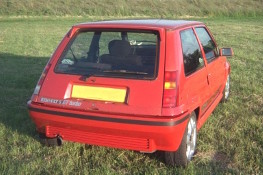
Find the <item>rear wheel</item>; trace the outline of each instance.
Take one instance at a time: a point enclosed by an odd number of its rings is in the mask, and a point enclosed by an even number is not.
[[[185,167],[192,159],[196,149],[197,132],[196,123],[196,114],[193,112],[191,115],[186,128],[185,131],[183,138],[179,147],[177,151],[173,151],[171,152],[169,151],[165,152],[165,161],[167,165],[175,166],[176,165]]]
[[[230,76],[228,73],[227,79],[223,93],[223,98],[222,96],[221,102],[226,102],[229,97],[230,89]]]

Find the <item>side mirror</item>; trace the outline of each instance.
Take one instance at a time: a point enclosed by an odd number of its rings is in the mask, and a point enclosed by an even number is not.
[[[233,50],[231,49],[233,48],[222,48],[218,51],[220,52],[220,56],[233,56],[234,54]]]

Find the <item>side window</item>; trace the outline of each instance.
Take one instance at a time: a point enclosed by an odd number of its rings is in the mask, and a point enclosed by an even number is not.
[[[218,56],[218,54],[216,46],[212,39],[205,28],[201,27],[197,27],[199,28],[195,28],[197,35],[201,43],[205,53],[207,61],[209,62]]]
[[[184,66],[185,75],[189,75],[194,72],[200,68],[204,66],[204,61],[202,57],[201,51],[195,35],[192,29],[186,29],[188,30],[181,31],[180,34],[183,52]]]

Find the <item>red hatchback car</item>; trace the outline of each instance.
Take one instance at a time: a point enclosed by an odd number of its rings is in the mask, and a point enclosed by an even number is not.
[[[98,145],[144,152],[164,151],[166,164],[186,166],[195,153],[197,132],[201,127],[220,101],[225,101],[229,97],[230,71],[230,65],[227,61],[226,56],[231,56],[233,53],[231,48],[218,49],[217,44],[206,26],[202,22],[178,20],[146,19],[144,20],[118,20],[84,23],[73,26],[59,45],[47,64],[38,82],[31,99],[28,103],[28,107],[30,115],[35,124],[41,140],[48,145],[60,145],[65,140],[94,145]]]

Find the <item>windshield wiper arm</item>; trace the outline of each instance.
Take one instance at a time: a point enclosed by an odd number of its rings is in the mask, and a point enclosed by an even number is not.
[[[132,71],[122,70],[105,70],[102,72],[106,73],[110,73],[125,74],[129,74],[142,75],[146,75],[149,73],[143,72]]]
[[[85,81],[90,77],[96,75],[93,73],[88,73],[90,74],[85,74],[81,75],[80,80]]]

